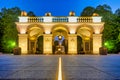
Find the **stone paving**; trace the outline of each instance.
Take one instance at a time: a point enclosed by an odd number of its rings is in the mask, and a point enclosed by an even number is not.
[[[62,64],[63,80],[120,80],[120,55],[110,55],[104,56],[94,55],[22,55],[18,56],[10,55],[0,55],[0,79],[2,80],[6,79],[17,80],[57,80],[58,64],[58,58],[61,56],[62,60]]]
[[[56,56],[38,56],[32,55],[34,56],[29,55],[27,56],[0,56],[0,78],[3,79],[8,79],[15,80],[19,79],[22,80],[20,79],[27,80],[55,80],[56,78],[57,71],[58,67],[57,68],[58,64],[58,57]]]
[[[63,72],[64,78],[66,80],[120,80],[120,55],[110,55],[106,56],[90,55],[92,56],[88,55],[85,55],[81,56],[64,56],[62,57],[63,61],[62,59],[63,63],[63,68],[64,74]]]

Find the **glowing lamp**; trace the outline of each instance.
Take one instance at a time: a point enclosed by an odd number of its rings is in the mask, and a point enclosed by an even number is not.
[[[12,46],[14,47],[16,44],[15,42],[12,42],[11,45]]]
[[[85,40],[90,40],[90,38],[86,37]]]
[[[15,41],[8,41],[8,46],[13,48],[13,47],[17,46],[16,45]]]
[[[106,41],[104,44],[105,47],[109,49],[107,50],[112,50],[114,47],[114,41]]]
[[[59,40],[62,40],[62,36],[60,34],[58,37]]]
[[[61,48],[58,48],[58,51],[61,51]]]

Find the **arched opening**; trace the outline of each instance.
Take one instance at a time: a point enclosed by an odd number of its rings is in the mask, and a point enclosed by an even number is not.
[[[30,25],[28,31],[28,53],[31,54],[43,54],[43,28],[42,30],[41,26],[34,24],[35,25]]]
[[[37,40],[36,47],[36,52],[34,53],[39,54],[43,54],[43,36],[39,36]]]
[[[85,54],[83,48],[83,41],[81,37],[79,36],[77,36],[77,53],[80,54]]]
[[[92,38],[93,30],[90,26],[86,25],[84,25],[80,26],[77,30],[77,36],[78,34],[77,39],[77,50],[78,54],[92,54],[93,49],[92,46],[93,48]]]
[[[64,27],[66,26],[61,25],[63,26],[59,25],[57,26],[56,26],[52,29],[53,39],[53,54],[67,54],[68,52],[68,30]]]

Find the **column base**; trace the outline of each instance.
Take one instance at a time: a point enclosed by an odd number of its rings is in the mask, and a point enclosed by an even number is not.
[[[72,54],[72,52],[68,52],[68,55],[77,55],[77,53],[73,52]]]

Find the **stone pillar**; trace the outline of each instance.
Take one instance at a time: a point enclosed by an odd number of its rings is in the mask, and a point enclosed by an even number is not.
[[[77,54],[77,35],[75,34],[69,34],[68,37],[68,54]]]
[[[28,52],[28,34],[18,34],[18,38],[19,36],[18,40],[19,38],[18,43],[19,47],[21,47],[21,54],[27,54]]]
[[[99,48],[102,47],[102,34],[93,34],[93,54],[99,54]]]
[[[43,41],[44,44],[42,45],[44,46],[43,49],[43,53],[46,54],[52,54],[52,35],[50,34],[44,34],[43,38],[44,36]]]

